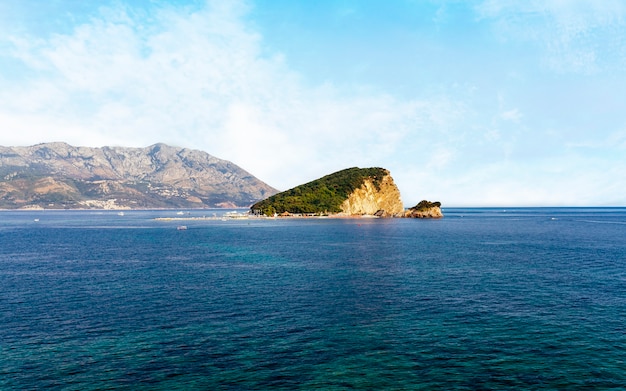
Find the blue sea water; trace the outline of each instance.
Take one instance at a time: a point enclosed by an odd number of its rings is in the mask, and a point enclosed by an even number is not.
[[[155,217],[175,217],[175,211],[127,211],[124,216],[102,211],[0,211],[0,390],[48,389],[69,390],[145,390],[205,389],[226,390],[279,389],[491,390],[495,389],[626,389],[626,208],[521,208],[517,209],[446,209],[442,220],[376,219],[198,220],[185,222],[188,230],[177,231],[178,221],[155,221]],[[191,216],[208,213],[192,210]]]

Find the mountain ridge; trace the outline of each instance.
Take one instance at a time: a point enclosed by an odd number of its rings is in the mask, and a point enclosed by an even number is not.
[[[63,142],[52,142],[22,147],[0,147],[0,208],[8,209],[29,208],[52,208],[56,209],[77,208],[109,208],[118,209],[141,208],[180,208],[247,207],[259,200],[279,192],[230,161],[220,159],[200,150],[174,147],[163,143],[158,143],[142,148],[107,146],[94,148],[71,145]]]

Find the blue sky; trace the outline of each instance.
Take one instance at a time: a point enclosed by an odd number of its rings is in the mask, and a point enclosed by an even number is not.
[[[281,191],[346,167],[382,166],[391,170],[407,206],[424,199],[441,201],[444,206],[535,206],[626,205],[626,2],[607,0],[527,0],[297,1],[293,0],[221,1],[104,0],[100,2],[3,0],[0,11],[0,145],[29,145],[57,140],[84,146],[116,145],[142,147],[159,142],[202,150],[237,164]]]

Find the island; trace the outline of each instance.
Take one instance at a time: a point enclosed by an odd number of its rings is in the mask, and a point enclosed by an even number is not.
[[[271,196],[252,205],[250,209],[251,214],[259,216],[331,216],[336,217],[351,216],[437,218],[443,217],[440,208],[441,204],[437,202],[422,201],[414,207],[405,210],[401,199],[400,192],[388,170],[380,167],[364,168],[352,167],[334,173]]]

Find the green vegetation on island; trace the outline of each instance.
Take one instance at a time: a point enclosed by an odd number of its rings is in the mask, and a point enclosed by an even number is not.
[[[382,168],[362,168],[354,167],[345,169],[272,196],[262,201],[255,203],[250,209],[255,213],[261,213],[269,216],[286,212],[291,213],[311,213],[315,214],[326,213],[336,213],[341,212],[341,204],[357,189],[361,187],[366,179],[370,179],[378,189],[382,180],[389,172]]]
[[[442,207],[440,202],[432,202],[425,200],[421,200],[417,205],[412,208],[410,208],[410,210],[419,211],[425,211],[434,207],[438,208]]]

